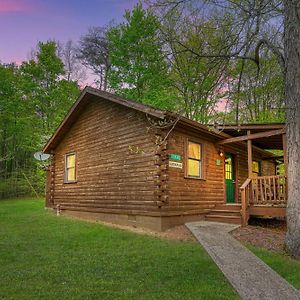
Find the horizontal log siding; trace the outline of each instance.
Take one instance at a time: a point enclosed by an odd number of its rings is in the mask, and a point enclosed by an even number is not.
[[[181,128],[176,128],[170,135],[168,142],[168,154],[175,153],[182,156],[183,169],[168,168],[168,179],[167,183],[168,189],[168,205],[162,210],[180,214],[188,214],[201,213],[212,208],[217,204],[225,203],[226,199],[224,173],[225,165],[224,156],[220,158],[219,149],[214,139],[208,136],[203,136],[198,133],[189,132]],[[188,139],[202,143],[203,147],[203,157],[204,179],[193,179],[185,177],[186,159],[186,143]],[[238,179],[236,186],[236,196],[240,202],[239,188],[244,182],[248,176],[247,148],[245,143],[245,147],[238,145],[227,145],[223,147],[223,151],[234,154],[236,161],[236,174]],[[263,175],[274,175],[275,171],[275,164],[270,161],[262,161],[262,170]],[[253,150],[253,159],[260,161],[262,160],[262,155],[258,150]],[[221,159],[221,165],[217,166],[216,161]]]
[[[159,188],[157,183],[158,173],[158,168],[155,164],[155,153],[156,146],[154,142],[155,138],[154,133],[150,130],[145,115],[113,103],[99,100],[91,100],[64,138],[55,151],[55,175],[54,204],[60,204],[62,209],[92,212],[101,212],[131,214],[160,215],[160,211],[157,205],[157,197],[155,193]],[[77,183],[64,183],[64,154],[76,151]],[[138,148],[139,153],[135,153],[129,149],[130,145],[135,152]]]
[[[157,131],[149,130],[150,126],[144,114],[135,111],[110,102],[98,100],[91,100],[64,138],[55,150],[52,168],[51,194],[55,205],[60,204],[62,209],[87,212],[95,212],[146,215],[151,216],[175,216],[187,214],[198,214],[212,208],[217,204],[225,202],[224,163],[224,158],[219,157],[219,149],[213,137],[207,134],[203,135],[177,126],[170,134],[167,142],[158,149],[156,143],[158,134],[167,134]],[[186,158],[185,148],[187,139],[198,141],[203,144],[203,155],[204,179],[195,179],[185,178]],[[224,151],[235,154],[238,180],[237,189],[241,186],[248,176],[247,165],[247,148],[231,144],[223,146]],[[77,183],[64,183],[64,154],[76,151]],[[168,168],[168,156],[171,152],[182,155],[183,169]],[[262,161],[263,175],[273,175],[275,171],[275,164],[269,161]],[[261,160],[261,154],[254,150],[252,159]],[[217,159],[221,159],[221,166],[216,165]],[[133,153],[136,149],[140,153]]]
[[[199,134],[193,134],[179,128],[176,128],[170,135],[168,142],[168,154],[175,153],[182,156],[183,169],[172,168],[168,168],[168,183],[169,198],[168,207],[164,208],[170,212],[176,212],[179,214],[192,214],[205,212],[205,209],[213,208],[216,203],[224,202],[224,179],[224,172],[223,165],[219,166],[216,165],[216,160],[220,158],[217,150],[212,141],[203,137]],[[185,178],[186,160],[186,143],[188,139],[201,143],[203,147],[203,163],[204,179],[197,179]]]
[[[261,176],[269,176],[276,175],[276,166],[274,162],[270,161],[262,161],[261,168],[262,171]]]

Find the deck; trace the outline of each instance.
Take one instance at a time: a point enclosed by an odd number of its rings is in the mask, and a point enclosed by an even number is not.
[[[240,218],[241,225],[247,225],[250,216],[277,217],[285,217],[287,204],[287,183],[288,181],[286,176],[288,167],[286,140],[286,129],[285,124],[281,123],[268,124],[254,124],[232,125],[224,125],[220,128],[231,137],[218,142],[220,148],[229,144],[243,142],[247,144],[248,162],[248,177],[240,188],[239,194],[240,204],[237,204],[240,211],[240,216],[235,212],[235,216]],[[253,172],[253,159],[252,155],[253,147],[258,147],[264,150],[282,150],[282,155],[277,156],[273,155],[272,159],[278,163],[284,165],[284,175],[280,175],[262,174],[272,176],[257,176]],[[223,208],[224,211],[232,211],[232,207],[226,204]]]
[[[246,226],[250,217],[252,216],[265,217],[286,217],[287,193],[287,181],[285,176],[277,175],[275,176],[263,176],[247,179],[240,189],[241,197],[241,202],[230,204],[219,204],[206,215],[205,219],[208,221],[220,222],[236,224],[240,224]]]
[[[240,188],[241,194],[241,206],[242,224],[246,226],[251,215],[259,216],[282,217],[286,216],[287,195],[287,180],[286,176],[277,175],[275,176],[263,176],[252,178],[248,178]]]

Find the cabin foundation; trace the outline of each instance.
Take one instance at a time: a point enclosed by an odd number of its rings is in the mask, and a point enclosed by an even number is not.
[[[188,222],[192,222],[201,221],[205,219],[205,214],[190,215],[170,216],[153,216],[139,215],[117,214],[110,213],[90,212],[78,211],[66,210],[62,210],[61,215],[97,222],[105,222],[119,225],[124,226],[129,226],[148,229],[154,231],[161,232],[173,227],[184,224]]]

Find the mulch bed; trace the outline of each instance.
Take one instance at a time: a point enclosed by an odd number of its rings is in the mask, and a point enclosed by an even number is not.
[[[185,225],[181,225],[168,229],[167,231],[160,233],[161,236],[170,239],[185,241],[197,241],[196,239],[190,231]]]
[[[233,236],[242,243],[251,245],[273,251],[282,253],[285,252],[284,245],[286,230],[286,225],[285,221],[272,219],[251,219],[248,226],[243,228],[242,227],[235,230],[232,233]]]

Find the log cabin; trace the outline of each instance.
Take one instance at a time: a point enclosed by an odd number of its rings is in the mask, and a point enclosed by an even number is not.
[[[113,94],[92,88],[86,87],[72,107],[61,124],[42,150],[51,155],[51,163],[48,170],[46,188],[46,206],[58,210],[63,214],[84,218],[140,227],[161,231],[186,222],[201,220],[236,223],[246,225],[250,216],[284,217],[287,199],[285,174],[278,174],[278,164],[284,162],[287,167],[285,151],[285,124],[257,124],[206,126],[175,113],[159,110],[134,101],[124,99]],[[270,149],[283,150],[283,155],[279,156],[271,153]]]

